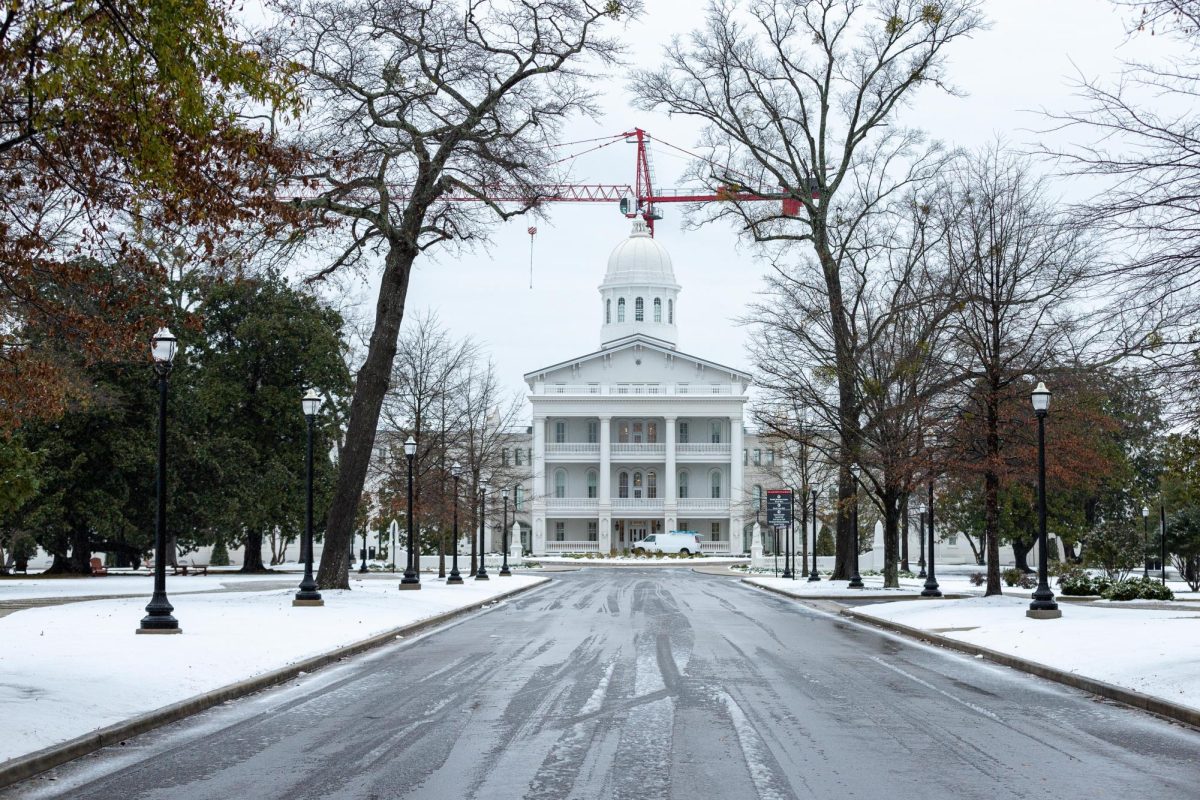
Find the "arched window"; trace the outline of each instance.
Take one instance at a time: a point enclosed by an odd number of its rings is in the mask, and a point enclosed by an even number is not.
[[[654,322],[658,323],[662,323],[662,303],[661,298],[656,297],[653,304],[654,308]]]
[[[657,476],[655,471],[648,471],[646,478],[646,495],[648,499],[657,499]]]
[[[555,480],[554,490],[556,498],[566,498],[567,479],[566,470],[560,469],[555,472],[554,482]]]
[[[758,511],[762,511],[763,507],[763,487],[757,484],[753,486],[755,510]]]
[[[678,497],[682,499],[688,498],[688,492],[689,474],[687,470],[679,471],[677,489]]]
[[[611,299],[605,299],[605,324],[611,323]]]
[[[641,499],[643,494],[643,474],[639,471],[635,471],[633,474],[633,495],[634,499]]]
[[[598,476],[596,470],[589,470],[587,473],[587,496],[589,499],[593,499],[597,498],[597,486]]]
[[[635,321],[639,322],[644,321],[644,303],[643,298],[639,297],[635,299]]]
[[[668,299],[668,323],[673,325],[673,299]]]
[[[618,498],[629,498],[629,476],[627,472],[623,471],[619,473],[618,484]]]
[[[622,324],[625,320],[625,299],[619,297],[617,307],[617,322]]]
[[[721,472],[714,470],[710,475],[711,492],[710,493],[711,498],[717,499],[721,498]]]

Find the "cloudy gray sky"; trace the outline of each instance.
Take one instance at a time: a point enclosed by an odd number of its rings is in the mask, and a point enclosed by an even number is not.
[[[458,259],[420,260],[410,287],[408,311],[435,310],[454,335],[474,337],[495,360],[504,383],[523,391],[522,373],[598,348],[600,319],[597,289],[610,251],[629,231],[630,223],[608,204],[555,204],[546,219],[515,221],[496,228],[491,248]],[[955,82],[968,96],[957,98],[924,89],[905,118],[952,146],[979,147],[999,136],[1016,146],[1028,145],[1048,123],[1035,110],[1078,107],[1069,83],[1073,75],[1116,76],[1120,61],[1162,57],[1163,37],[1126,37],[1127,14],[1105,0],[990,0],[984,5],[992,27],[948,51]],[[734,325],[760,286],[763,267],[750,246],[740,245],[732,229],[720,224],[693,231],[683,229],[682,207],[667,207],[657,237],[670,251],[681,288],[679,349],[722,363],[752,369],[745,352],[747,330]],[[625,87],[627,75],[617,72],[605,81],[602,119],[574,123],[565,134],[568,140],[604,136],[639,126],[660,139],[686,148],[694,145],[699,132],[693,120],[634,110]],[[647,0],[648,14],[625,29],[632,64],[657,65],[664,42],[697,26],[701,4],[684,0]],[[620,144],[578,159],[572,168],[578,182],[633,183],[634,146]],[[676,188],[686,160],[664,147],[654,150],[657,187]],[[364,315],[370,315],[377,273],[358,286]],[[534,286],[529,289],[530,223],[539,228],[533,248]],[[1079,193],[1067,182],[1060,187],[1065,194]]]

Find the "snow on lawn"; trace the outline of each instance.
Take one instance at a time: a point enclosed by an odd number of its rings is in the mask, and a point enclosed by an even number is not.
[[[153,590],[153,574],[145,572],[140,574],[112,575],[96,577],[12,578],[0,579],[0,601],[122,595],[145,595],[147,602]],[[235,572],[211,574],[204,576],[167,576],[167,589],[169,595],[219,590],[230,586],[241,588],[250,583],[300,582],[301,575],[291,573],[259,574],[240,574]]]
[[[630,565],[642,564],[649,565],[702,566],[742,563],[749,559],[734,557],[717,557],[711,556],[691,558],[674,558],[630,555],[632,556],[588,557],[528,557],[530,561],[547,564],[567,564],[579,566]]]
[[[831,581],[825,578],[818,582],[809,583],[807,578],[788,579],[771,577],[750,576],[745,579],[747,583],[769,588],[799,597],[808,596],[824,596],[843,595],[857,597],[869,596],[896,595],[910,597],[918,591],[909,588],[893,589],[884,589],[879,580],[873,585],[864,578],[865,589],[848,589],[848,581]]]
[[[947,601],[933,600],[900,601],[855,609],[856,614],[902,624],[1148,694],[1200,710],[1200,610],[1189,607],[1138,609],[1059,603],[1063,616],[1053,620],[1033,620],[1024,615],[1030,601],[1021,597],[998,596]]]
[[[0,761],[26,754],[189,698],[451,610],[478,605],[506,591],[548,581],[542,576],[519,575],[451,587],[435,579],[424,579],[422,591],[401,592],[392,578],[351,579],[352,591],[324,591],[325,607],[292,607],[293,589],[252,592],[170,595],[182,635],[134,635],[148,598],[142,597],[80,602],[18,611],[0,619],[0,719],[4,719],[4,736],[0,738]]]

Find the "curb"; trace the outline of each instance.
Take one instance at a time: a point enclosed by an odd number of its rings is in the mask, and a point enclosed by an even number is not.
[[[496,595],[486,601],[459,608],[340,647],[336,649],[158,709],[41,750],[0,763],[0,789],[100,749],[173,722],[181,720],[229,700],[237,699],[294,678],[301,672],[308,673],[345,658],[394,641],[396,636],[414,633],[437,626],[496,602],[544,586],[553,580],[540,575],[541,581]]]
[[[875,618],[854,609],[847,608],[840,611],[841,615],[905,636],[974,656],[981,656],[996,663],[1050,680],[1200,729],[1200,711],[1133,690],[1058,669],[987,648],[953,639],[920,629],[894,622]]]
[[[859,599],[852,595],[841,594],[823,595],[795,595],[776,588],[751,582],[749,578],[743,577],[741,582],[753,588],[773,593],[792,600],[802,601],[811,600],[840,601]],[[923,599],[919,594],[901,595],[897,594],[879,595],[871,595],[869,590],[864,590],[864,597],[869,597],[880,602],[903,601],[918,599]],[[972,595],[954,594],[944,594],[940,597],[930,599],[967,599]]]

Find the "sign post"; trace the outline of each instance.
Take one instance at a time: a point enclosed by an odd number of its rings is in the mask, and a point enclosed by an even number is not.
[[[772,489],[766,491],[767,515],[767,523],[775,530],[774,545],[776,564],[778,554],[780,529],[786,529],[791,526],[792,518],[792,491],[788,489]],[[785,552],[785,567],[783,577],[788,578],[792,577]]]

